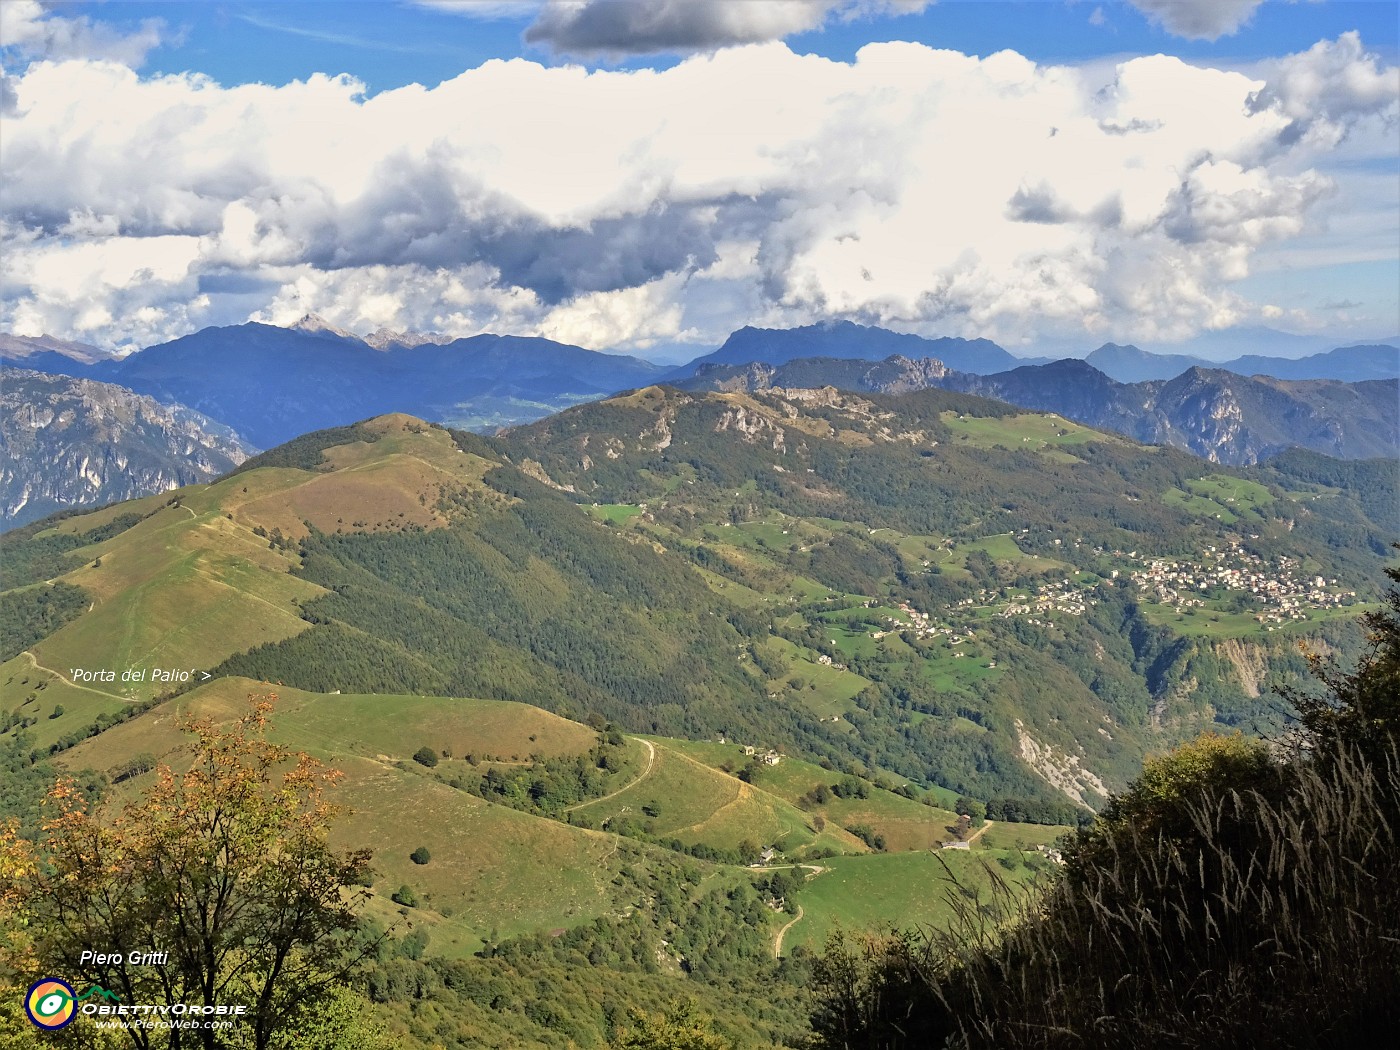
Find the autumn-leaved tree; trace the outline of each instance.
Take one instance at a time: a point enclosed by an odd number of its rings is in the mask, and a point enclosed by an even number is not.
[[[92,812],[71,780],[58,782],[46,801],[46,818],[32,856],[13,832],[0,836],[0,851],[9,877],[3,904],[24,929],[23,952],[7,959],[11,971],[66,977],[75,986],[100,985],[131,1005],[247,1006],[248,1016],[228,1030],[128,1031],[134,1046],[169,1050],[278,1047],[343,986],[364,948],[356,938],[358,906],[367,892],[355,886],[368,865],[368,851],[337,852],[328,845],[327,827],[340,810],[326,799],[326,789],[341,776],[309,756],[268,742],[265,735],[274,696],[252,697],[248,714],[230,726],[202,719],[183,724],[191,736],[188,768],[159,767],[154,788],[115,811]],[[169,953],[163,963],[139,960],[142,953]],[[104,961],[83,958],[84,951],[100,953]]]

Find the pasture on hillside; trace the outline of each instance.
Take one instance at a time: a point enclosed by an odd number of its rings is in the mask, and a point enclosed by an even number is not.
[[[803,910],[803,918],[789,929],[784,940],[785,954],[800,945],[818,952],[837,929],[849,932],[900,929],[947,924],[956,914],[951,899],[990,893],[993,880],[1000,879],[1013,888],[1024,885],[1050,862],[1005,850],[970,851],[944,850],[834,857],[820,863],[825,870],[808,878],[794,897]]]

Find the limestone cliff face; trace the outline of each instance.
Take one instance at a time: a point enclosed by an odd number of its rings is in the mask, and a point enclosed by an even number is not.
[[[115,385],[6,367],[0,377],[0,527],[19,525],[61,509],[104,504],[210,480],[234,468],[254,451],[229,428],[179,404],[165,404]]]

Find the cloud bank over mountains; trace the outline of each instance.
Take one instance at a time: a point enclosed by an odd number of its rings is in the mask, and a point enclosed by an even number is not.
[[[1393,154],[1397,75],[1351,34],[1248,70],[1207,68],[1164,56],[1041,66],[1011,51],[979,57],[908,43],[866,44],[851,63],[795,53],[782,43],[754,43],[693,56],[668,69],[599,70],[494,59],[434,87],[413,85],[371,95],[351,77],[323,75],[284,85],[221,85],[198,74],[145,77],[132,68],[155,40],[115,41],[88,24],[89,43],[71,48],[39,18],[17,18],[34,59],[8,76],[1,231],[9,255],[0,291],[0,329],[114,344],[150,344],[210,324],[256,318],[283,324],[314,310],[344,328],[537,334],[583,345],[641,349],[660,343],[712,342],[742,323],[785,325],[838,317],[920,332],[1020,340],[1057,331],[1124,341],[1168,340],[1238,323],[1314,323],[1289,303],[1253,302],[1232,288],[1269,251],[1358,218],[1326,160],[1340,149],[1362,162]],[[609,53],[609,19],[630,18],[627,38],[657,49],[705,39],[704,48],[794,31],[802,20],[850,17],[867,4],[722,5],[655,4],[648,39],[636,5],[545,5],[530,31],[559,48]]]

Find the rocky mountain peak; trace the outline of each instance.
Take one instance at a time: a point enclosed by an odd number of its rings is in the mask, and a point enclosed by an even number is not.
[[[365,343],[377,350],[385,351],[395,349],[410,348],[427,344],[442,345],[452,341],[453,337],[439,333],[425,333],[409,330],[395,330],[382,326],[362,339]]]
[[[360,339],[354,333],[334,325],[320,315],[313,312],[305,315],[289,327],[291,330],[352,340]]]

